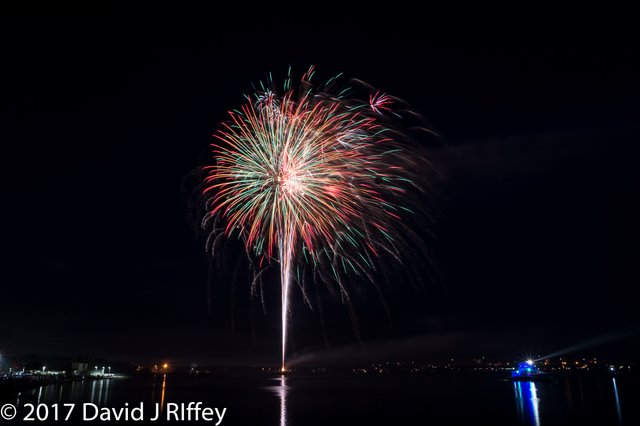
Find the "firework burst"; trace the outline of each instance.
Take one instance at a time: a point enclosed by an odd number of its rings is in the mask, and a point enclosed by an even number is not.
[[[210,237],[214,240],[235,235],[242,239],[249,257],[257,260],[260,268],[275,262],[279,263],[282,291],[282,366],[284,370],[287,337],[290,285],[300,275],[298,265],[307,263],[325,280],[333,280],[348,298],[341,276],[352,273],[370,277],[381,254],[401,261],[400,248],[412,234],[402,217],[413,212],[410,193],[418,190],[412,177],[421,161],[407,146],[407,136],[394,125],[400,115],[392,110],[396,99],[378,91],[371,91],[363,101],[353,97],[350,90],[335,91],[336,79],[332,79],[315,89],[310,82],[315,71],[311,68],[303,77],[298,89],[291,88],[291,78],[286,79],[282,96],[277,94],[271,82],[255,92],[240,109],[229,112],[229,118],[215,135],[212,165],[205,167],[207,174],[204,191],[209,213],[204,222],[215,221]]]

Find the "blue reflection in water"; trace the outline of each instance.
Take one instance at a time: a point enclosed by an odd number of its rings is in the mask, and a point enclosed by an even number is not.
[[[616,380],[615,378],[612,379],[613,383],[613,387],[615,399],[616,409],[619,422],[622,423],[621,406],[618,391]]]
[[[519,419],[521,423],[527,423],[536,426],[540,426],[539,407],[539,399],[537,395],[537,389],[533,381],[524,382],[518,381],[514,381],[514,390],[516,402],[516,406]]]

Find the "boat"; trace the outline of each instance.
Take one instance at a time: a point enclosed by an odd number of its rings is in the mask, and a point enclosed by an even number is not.
[[[511,380],[518,381],[536,381],[549,379],[551,376],[546,373],[541,371],[535,364],[533,360],[528,360],[519,363],[516,369],[513,370],[511,374]]]

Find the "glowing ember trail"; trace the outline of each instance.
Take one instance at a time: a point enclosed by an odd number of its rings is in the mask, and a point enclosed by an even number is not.
[[[285,80],[283,96],[277,95],[272,83],[263,87],[239,109],[228,112],[230,117],[215,135],[217,141],[213,145],[213,164],[205,168],[207,172],[205,194],[208,198],[209,214],[205,220],[215,222],[210,238],[238,236],[242,239],[249,257],[257,259],[261,271],[273,262],[279,262],[282,300],[282,371],[285,371],[291,283],[300,279],[300,264],[307,264],[324,281],[330,280],[337,283],[344,300],[349,301],[349,294],[340,277],[352,272],[373,281],[370,271],[375,270],[378,257],[383,253],[400,261],[399,246],[414,235],[401,218],[414,213],[407,204],[416,188],[410,171],[417,168],[418,156],[405,148],[407,138],[394,126],[400,115],[392,111],[396,99],[377,91],[371,91],[361,100],[351,98],[350,89],[335,91],[336,78],[314,88],[310,82],[314,72],[312,67],[303,77],[298,90],[292,88],[290,77]]]

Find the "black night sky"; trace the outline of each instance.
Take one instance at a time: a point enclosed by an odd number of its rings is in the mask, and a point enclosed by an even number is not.
[[[410,358],[488,355],[515,358],[527,352],[547,353],[602,336],[624,335],[587,351],[591,354],[637,359],[638,353],[637,265],[640,108],[640,50],[631,26],[621,22],[606,29],[584,22],[569,30],[560,25],[534,29],[515,22],[503,27],[429,24],[423,17],[233,18],[213,15],[207,20],[106,17],[6,17],[2,19],[1,173],[2,237],[0,264],[0,350],[9,355],[37,354],[92,355],[135,361],[162,358],[219,362],[277,362],[279,355],[279,306],[271,302],[267,316],[257,313],[252,337],[247,293],[240,291],[233,309],[223,288],[208,308],[207,298],[208,267],[202,241],[194,234],[185,216],[182,179],[205,158],[212,134],[229,109],[237,107],[252,85],[272,71],[276,80],[291,66],[300,73],[313,63],[324,77],[343,72],[408,101],[445,141],[429,148],[439,174],[435,207],[438,216],[436,254],[441,280],[416,298],[403,282],[388,293],[393,323],[381,317],[375,298],[364,295],[357,305],[362,316],[362,344],[355,340],[345,308],[337,302],[327,307],[328,359],[352,356]],[[296,299],[293,351],[301,355],[326,349],[318,319]]]

